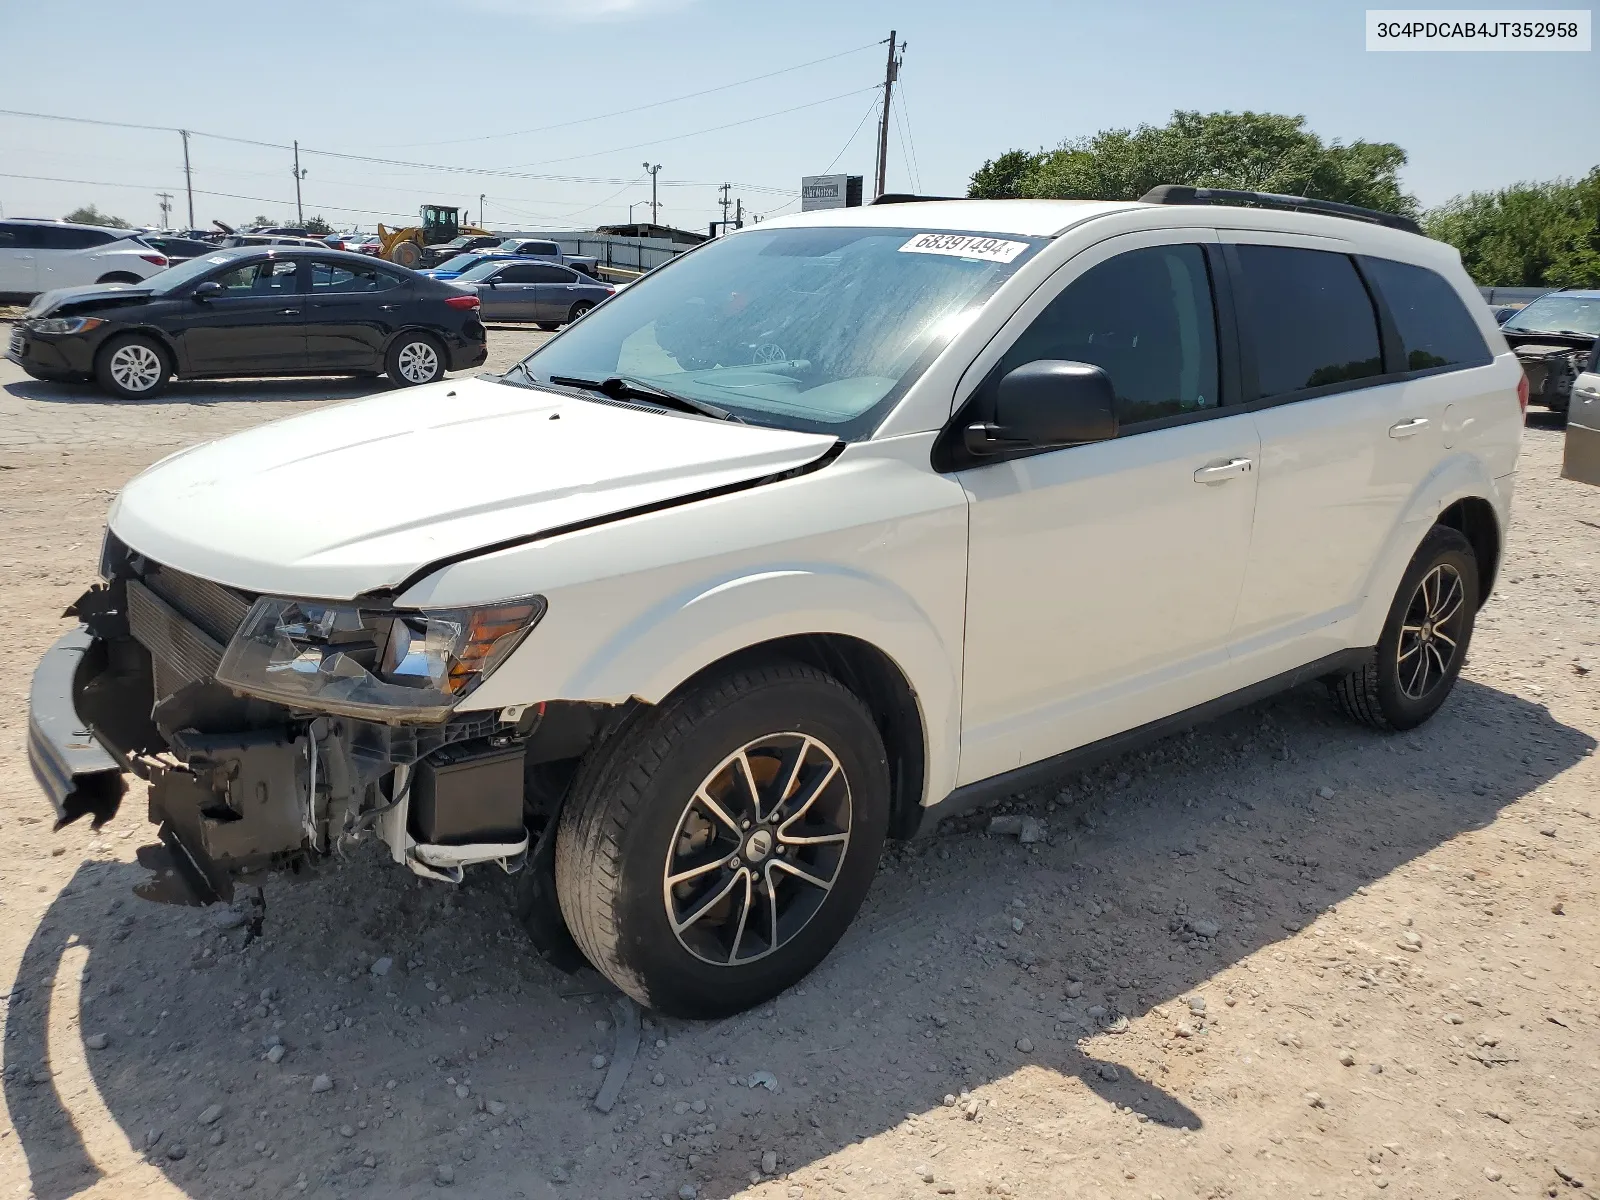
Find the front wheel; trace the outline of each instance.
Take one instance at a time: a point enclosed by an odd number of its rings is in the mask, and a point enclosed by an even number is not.
[[[1406,730],[1422,724],[1445,702],[1462,668],[1474,628],[1479,601],[1477,560],[1471,544],[1461,532],[1437,525],[1425,536],[1402,580],[1371,661],[1331,683],[1336,702],[1350,717],[1381,730]]]
[[[732,672],[647,710],[596,752],[580,773],[560,818],[556,846],[556,886],[562,913],[581,951],[605,976],[642,1004],[670,1015],[701,1018],[729,1015],[771,998],[810,972],[836,944],[858,909],[873,877],[888,827],[889,775],[884,747],[866,706],[837,680],[807,666],[784,663]]]
[[[402,387],[433,383],[445,375],[444,351],[436,340],[426,334],[408,333],[397,338],[390,348],[386,360],[386,372],[391,382]]]
[[[96,364],[96,378],[102,389],[120,398],[132,400],[144,400],[155,396],[165,388],[173,369],[165,349],[151,338],[141,335],[127,335],[108,342],[99,353]]]

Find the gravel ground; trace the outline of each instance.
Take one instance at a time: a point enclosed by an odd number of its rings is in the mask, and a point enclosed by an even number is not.
[[[56,834],[25,762],[26,689],[33,666],[91,573],[106,504],[129,475],[175,448],[371,389],[316,381],[178,386],[158,404],[112,404],[90,390],[35,384],[0,362],[0,756],[0,1010],[5,1023],[0,1195],[23,1197],[421,1196],[522,1197],[1034,1197],[1575,1196],[1600,1185],[1600,947],[1594,867],[1600,842],[1600,491],[1558,480],[1560,431],[1531,416],[1507,561],[1456,695],[1430,725],[1388,738],[1345,724],[1311,686],[1016,800],[995,832],[985,816],[889,856],[859,922],[821,970],[771,1005],[722,1023],[645,1020],[639,1056],[609,1116],[591,1107],[618,1042],[616,995],[594,975],[558,976],[534,959],[509,911],[510,881],[482,868],[456,889],[420,882],[368,852],[303,882],[269,884],[258,937],[247,912],[179,908],[139,899],[136,849],[151,838],[136,794],[98,835],[81,823]],[[507,366],[539,336],[496,329],[491,365]]]

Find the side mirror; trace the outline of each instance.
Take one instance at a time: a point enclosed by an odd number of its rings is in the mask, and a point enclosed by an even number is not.
[[[1102,368],[1081,362],[1061,360],[1037,360],[1014,368],[998,382],[993,423],[974,423],[964,430],[965,447],[976,456],[990,455],[1011,449],[1064,447],[1112,439],[1118,432],[1114,389],[1108,376]]]
[[[191,299],[197,303],[203,303],[223,293],[223,286],[215,280],[203,282],[196,287],[191,294]]]

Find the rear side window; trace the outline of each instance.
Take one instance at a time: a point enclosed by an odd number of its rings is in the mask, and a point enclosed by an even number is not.
[[[117,239],[117,235],[98,230],[46,225],[37,227],[38,235],[37,245],[42,249],[65,250],[79,250],[107,244]]]
[[[1218,405],[1217,341],[1210,282],[1204,253],[1198,245],[1182,244],[1130,250],[1089,269],[1055,298],[1006,353],[998,370],[1001,375],[1025,363],[1046,359],[1083,361],[1103,368],[1112,383],[1120,423],[1128,425],[1212,408]]]
[[[315,259],[311,264],[312,292],[380,292],[399,285],[400,281],[397,277],[374,266],[345,261],[333,262]]]
[[[1362,257],[1362,267],[1383,296],[1398,329],[1406,370],[1417,371],[1451,367],[1461,368],[1488,365],[1493,359],[1476,325],[1455,289],[1442,277],[1430,269],[1385,259]]]
[[[1258,374],[1258,396],[1266,398],[1378,376],[1383,370],[1377,316],[1373,303],[1351,259],[1343,254],[1278,246],[1240,245],[1235,248],[1242,271],[1240,306],[1252,334]]]

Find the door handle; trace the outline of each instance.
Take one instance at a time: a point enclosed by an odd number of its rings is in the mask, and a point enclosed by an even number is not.
[[[1428,418],[1413,418],[1391,426],[1389,430],[1389,437],[1397,439],[1409,437],[1421,432],[1431,423]]]
[[[280,315],[299,315],[303,311],[298,308],[287,308],[280,311]]]
[[[379,306],[380,311],[393,311],[401,307],[397,304],[385,304]]]
[[[1224,464],[1203,467],[1194,471],[1194,482],[1210,485],[1223,483],[1233,478],[1248,474],[1253,468],[1253,461],[1246,458],[1235,458]]]

